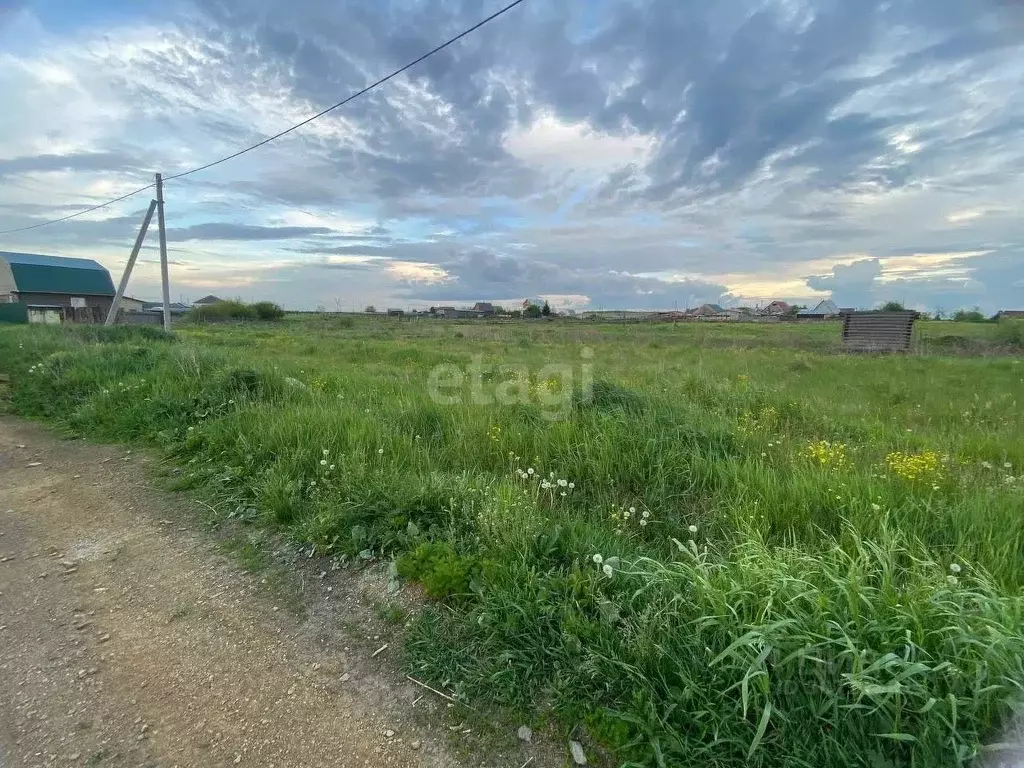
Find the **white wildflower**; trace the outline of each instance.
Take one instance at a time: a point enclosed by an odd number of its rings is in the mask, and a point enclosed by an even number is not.
[[[952,574],[956,575],[961,572],[961,567],[955,562],[950,564],[949,569]]]
[[[698,531],[698,527],[695,525],[692,525],[688,526],[688,531],[692,534],[696,534]]]
[[[564,491],[563,490],[560,494],[561,497],[566,497],[567,495],[568,494]]]
[[[569,482],[568,484],[568,488],[571,490],[575,488],[575,486],[574,482]]]
[[[592,559],[595,564],[601,565],[603,562],[603,556],[598,553],[592,556]]]
[[[326,466],[328,463],[326,459],[321,459],[320,461],[320,465],[322,466]]]
[[[612,566],[608,564],[604,564],[602,568],[604,574],[608,577],[612,577],[614,572]]]
[[[329,450],[325,448],[326,449],[322,449],[322,454],[325,458],[326,457],[329,455]]]
[[[645,519],[641,519],[639,522],[639,523],[641,527],[645,527],[647,525],[648,521]]]
[[[567,487],[569,482],[564,479],[559,479],[557,482],[560,487]]]
[[[635,514],[636,512],[636,508],[632,506],[630,507],[629,508],[629,513],[631,514]]]
[[[947,581],[950,585],[954,585],[954,586],[958,584],[958,580],[956,576],[952,575],[948,575],[950,576],[947,576]]]
[[[527,469],[527,474],[531,476],[535,474],[535,472],[534,468],[531,467]]]
[[[384,451],[383,447],[378,449],[378,454],[381,455],[383,455]]]
[[[1012,463],[1010,462],[1004,462],[1003,466],[1007,469],[1011,469],[1012,467]]]
[[[877,512],[881,510],[881,506],[876,503],[871,503],[871,507],[873,511]]]
[[[642,516],[644,519],[648,519],[650,517],[650,513],[647,509],[642,511]]]
[[[329,466],[329,470],[333,471],[336,467],[336,465],[334,464],[332,464]]]
[[[992,469],[993,465],[989,462],[987,461],[983,461],[982,460],[981,465],[984,469]]]

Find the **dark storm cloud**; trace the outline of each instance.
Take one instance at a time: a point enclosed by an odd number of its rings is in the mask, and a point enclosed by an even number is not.
[[[331,234],[334,230],[324,227],[272,226],[262,226],[221,222],[212,222],[180,228],[171,228],[167,230],[167,240],[178,242],[204,240],[265,241],[298,239]]]

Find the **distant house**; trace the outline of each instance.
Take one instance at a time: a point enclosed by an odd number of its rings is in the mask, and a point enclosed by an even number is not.
[[[168,305],[170,315],[182,315],[189,311],[190,307],[184,303],[173,302]],[[143,304],[143,312],[163,313],[163,302],[147,302]]]
[[[495,309],[492,303],[486,302],[478,302],[473,306],[472,311],[477,312],[484,316],[489,316],[495,314]]]
[[[443,317],[449,319],[455,319],[458,315],[458,310],[453,306],[437,306],[430,308],[430,313],[436,317]]]
[[[102,322],[110,308],[115,292],[110,273],[95,260],[20,253],[0,252],[0,302],[24,304],[27,308],[28,322],[52,323],[73,322]]]
[[[388,308],[387,311],[387,316],[400,317],[404,315],[404,311],[401,309]]]
[[[527,298],[522,301],[521,305],[521,309],[525,311],[532,305],[535,305],[542,308],[544,304],[544,300],[537,298]]]
[[[831,300],[823,300],[816,307],[802,310],[797,313],[797,318],[808,319],[825,319],[840,316],[840,311],[837,305]]]
[[[126,296],[123,296],[120,305],[120,310],[127,312],[143,312],[146,303],[141,300]]]
[[[998,319],[1019,319],[1024,318],[1024,310],[1002,310],[997,315]]]
[[[768,316],[779,316],[791,314],[792,309],[791,305],[784,301],[775,300],[777,301],[773,301],[761,310],[761,315]]]
[[[193,302],[193,307],[198,307],[207,306],[222,302],[224,300],[214,295],[207,295]]]
[[[687,315],[691,317],[708,317],[725,316],[725,311],[719,304],[707,303],[688,311]]]

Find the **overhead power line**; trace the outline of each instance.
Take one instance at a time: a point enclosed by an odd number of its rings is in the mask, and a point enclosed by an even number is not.
[[[439,52],[445,49],[521,4],[526,0],[514,0],[497,11],[398,69],[370,84],[335,104],[283,131],[227,156],[184,172],[164,177],[164,181],[179,179],[208,169],[226,162],[259,148],[293,132],[381,86]],[[35,229],[73,219],[124,200],[146,190],[153,188],[156,184],[150,184],[125,195],[61,218],[11,230],[0,231],[0,235],[9,234]]]
[[[153,183],[122,196],[57,219],[15,229],[0,231],[0,235],[21,232],[35,229],[69,220],[95,211],[124,200],[151,188],[155,187],[155,183]]]

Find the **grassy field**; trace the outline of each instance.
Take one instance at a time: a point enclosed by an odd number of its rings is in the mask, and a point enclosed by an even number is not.
[[[483,703],[583,730],[624,766],[944,766],[970,763],[1012,711],[1024,680],[1024,367],[1019,357],[986,353],[1020,350],[1020,326],[919,323],[920,355],[883,357],[839,355],[838,325],[619,325],[363,320],[310,316],[277,323],[186,327],[172,341],[149,329],[0,327],[0,372],[10,373],[14,408],[96,438],[154,444],[182,470],[181,484],[214,497],[225,515],[274,528],[347,562],[394,558],[398,576],[421,582],[431,597],[408,636],[408,663],[416,675]]]

